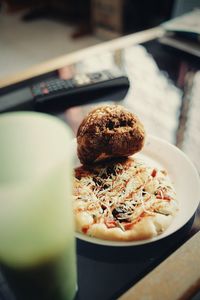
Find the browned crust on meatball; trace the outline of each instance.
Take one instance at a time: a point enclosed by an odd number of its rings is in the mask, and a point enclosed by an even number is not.
[[[106,158],[121,157],[127,157],[141,150],[144,144],[145,136],[145,131],[142,124],[136,115],[119,105],[106,105],[95,108],[87,115],[80,125],[77,134],[77,140],[78,146],[77,150],[80,161],[84,164],[90,164],[94,162],[97,162]]]

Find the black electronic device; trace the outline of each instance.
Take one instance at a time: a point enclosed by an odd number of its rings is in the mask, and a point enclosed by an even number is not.
[[[113,70],[105,70],[98,72],[77,74],[71,78],[66,80],[65,79],[61,79],[57,76],[54,76],[47,79],[41,80],[29,86],[19,88],[5,94],[0,95],[0,112],[3,112],[17,110],[32,110],[55,113],[63,111],[68,108],[73,106],[85,104],[91,102],[101,100],[119,101],[124,98],[129,88],[129,81],[127,76],[122,73],[117,69]]]

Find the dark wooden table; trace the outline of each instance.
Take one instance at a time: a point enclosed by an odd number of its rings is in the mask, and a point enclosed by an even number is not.
[[[59,75],[62,79],[80,72],[95,71],[116,66],[127,72],[131,85],[129,92],[121,104],[127,107],[138,115],[144,123],[148,133],[161,137],[176,145],[186,153],[200,172],[200,158],[197,154],[200,148],[200,135],[196,134],[200,129],[198,120],[195,120],[195,113],[192,109],[200,109],[198,94],[195,89],[199,79],[200,64],[197,58],[187,54],[170,48],[164,47],[159,43],[158,38],[163,35],[163,31],[159,28],[122,38],[72,54],[33,68],[22,73],[0,81],[2,91],[29,84],[50,75]],[[198,209],[195,216],[191,216],[190,221],[173,235],[157,243],[151,244],[147,247],[132,247],[128,249],[108,248],[92,245],[77,240],[78,290],[77,299],[84,300],[101,300],[116,299],[157,266],[171,254],[183,245],[187,245],[187,241],[200,230],[200,209]],[[85,115],[96,103],[80,106],[69,109],[58,116],[66,121],[76,134],[77,127]],[[13,299],[4,279],[0,276],[0,299],[9,300]],[[195,263],[200,264],[199,260]]]

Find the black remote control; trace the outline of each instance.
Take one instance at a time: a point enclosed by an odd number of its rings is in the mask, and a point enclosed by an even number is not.
[[[129,88],[129,81],[126,75],[122,74],[118,69],[113,70],[104,70],[99,72],[91,73],[77,74],[72,78],[67,80],[61,79],[58,77],[53,77],[39,82],[27,88],[22,88],[8,94],[0,96],[0,112],[6,111],[27,109],[32,110],[55,113],[64,111],[66,109],[73,106],[82,105],[91,102],[111,100],[109,101],[118,101],[124,98]]]

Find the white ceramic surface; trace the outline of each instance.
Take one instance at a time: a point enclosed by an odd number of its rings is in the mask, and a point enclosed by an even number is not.
[[[174,233],[186,224],[191,218],[194,214],[198,206],[200,199],[200,180],[199,175],[197,171],[187,156],[181,151],[176,147],[163,140],[153,136],[148,136],[146,140],[145,146],[141,152],[135,155],[135,157],[141,158],[156,167],[160,167],[166,169],[171,180],[175,188],[179,205],[179,210],[172,223],[165,232],[151,239],[141,241],[125,242],[117,242],[102,240],[90,237],[80,233],[76,233],[76,237],[80,239],[88,242],[102,245],[113,246],[129,246],[140,245],[150,243],[164,238]],[[72,146],[76,148],[76,142],[74,142]]]

